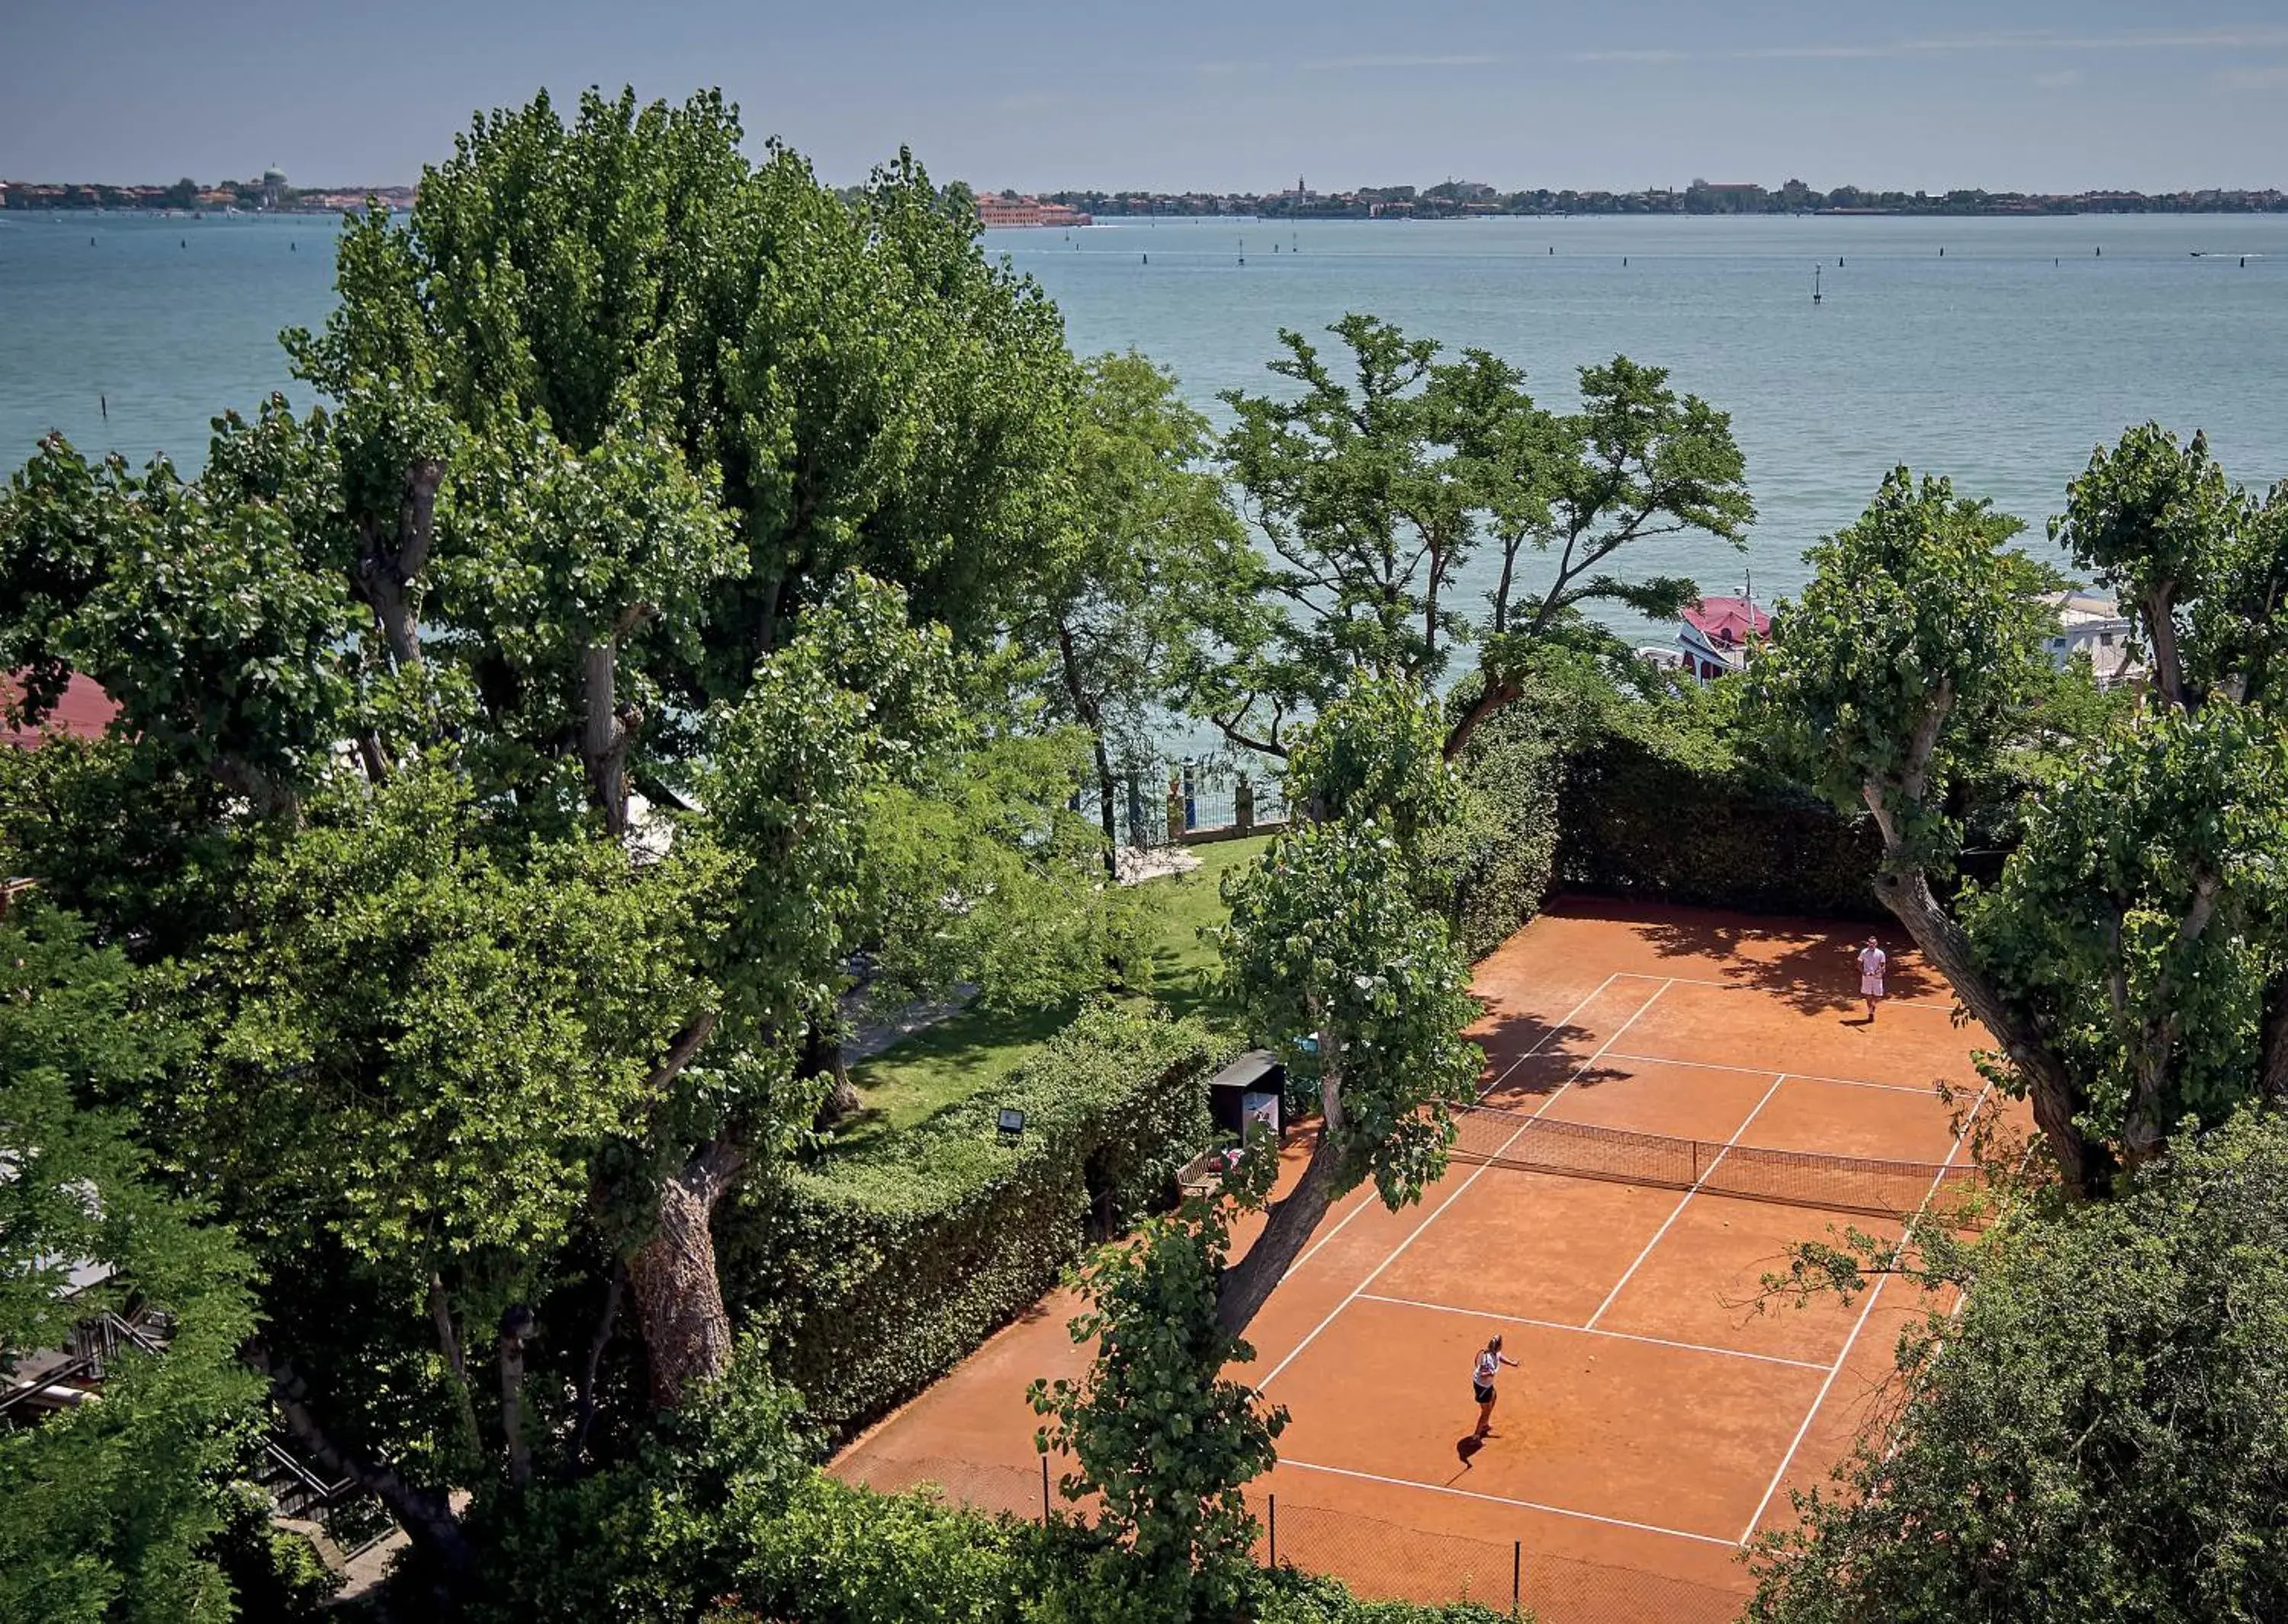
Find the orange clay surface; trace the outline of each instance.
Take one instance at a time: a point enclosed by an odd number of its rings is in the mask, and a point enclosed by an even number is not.
[[[1817,1485],[1848,1451],[1891,1373],[1897,1333],[1934,1304],[1895,1280],[1852,1302],[1754,1305],[1759,1280],[1791,1242],[1855,1229],[1891,1237],[1895,1223],[1710,1194],[1458,1163],[1414,1206],[1391,1213],[1365,1188],[1338,1205],[1248,1333],[1258,1359],[1234,1371],[1291,1412],[1276,1470],[1250,1491],[1260,1515],[1276,1495],[1281,1560],[1346,1577],[1366,1594],[1450,1599],[1458,1588],[1506,1607],[1513,1541],[1535,1570],[1525,1597],[1547,1620],[1725,1617],[1752,1586],[1739,1553],[1752,1534],[1792,1519],[1789,1491]],[[1973,1101],[1993,1113],[1968,1057],[1985,1034],[1955,1023],[1944,984],[1887,931],[1890,997],[1871,1026],[1856,994],[1855,950],[1868,929],[1577,899],[1556,905],[1477,967],[1487,1102],[1556,1118],[1745,1145],[1940,1163],[1966,1158],[1953,1119]],[[1077,1304],[1060,1291],[844,1452],[833,1470],[886,1489],[928,1480],[985,1505],[1037,1511],[1040,1470],[1026,1384],[1085,1367],[1064,1327]],[[1472,1449],[1471,1358],[1497,1332],[1520,1367],[1503,1371],[1493,1437]],[[1290,1177],[1308,1153],[1305,1134],[1285,1148]]]

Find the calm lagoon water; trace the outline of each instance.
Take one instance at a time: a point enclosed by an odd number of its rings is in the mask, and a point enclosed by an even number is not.
[[[1349,310],[1370,311],[1452,345],[1485,346],[1523,368],[1545,400],[1569,402],[1576,368],[1620,353],[1671,368],[1674,383],[1731,413],[1761,514],[1746,558],[1704,543],[1648,553],[1642,563],[1736,590],[1747,566],[1760,599],[1798,586],[1803,547],[1854,516],[1894,463],[1943,473],[2029,521],[2030,550],[2093,445],[2149,416],[2185,432],[2204,427],[2230,471],[2253,486],[2288,476],[2288,216],[2017,218],[1500,219],[1452,222],[1116,221],[1081,231],[1003,231],[986,241],[1057,299],[1076,351],[1136,347],[1178,372],[1188,394],[1221,420],[1218,390],[1263,387],[1281,326],[1315,331]],[[20,213],[0,217],[0,458],[12,467],[52,428],[83,448],[200,460],[211,416],[292,385],[274,337],[282,327],[321,322],[330,306],[333,221],[319,217],[183,219]],[[1811,305],[1815,264],[1824,299]]]

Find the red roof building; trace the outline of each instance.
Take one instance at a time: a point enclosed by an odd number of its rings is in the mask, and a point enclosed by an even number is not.
[[[16,748],[36,749],[52,734],[59,733],[87,738],[102,737],[120,708],[93,680],[74,673],[55,708],[35,727],[21,725],[6,714],[0,714],[0,740]],[[0,674],[0,713],[12,711],[20,692],[13,678]]]
[[[1744,667],[1748,644],[1769,638],[1772,622],[1769,614],[1756,607],[1752,599],[1736,597],[1705,597],[1684,608],[1678,639],[1683,650],[1687,667],[1704,682]]]

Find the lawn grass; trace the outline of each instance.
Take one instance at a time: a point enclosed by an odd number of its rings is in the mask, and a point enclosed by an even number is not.
[[[989,1089],[1010,1075],[1074,1016],[1071,1005],[999,1013],[974,1008],[923,1030],[851,1071],[863,1104],[862,1115],[836,1130],[836,1148],[854,1148],[899,1132],[944,1108]],[[1225,872],[1257,860],[1268,844],[1267,836],[1203,844],[1199,869],[1145,882],[1137,890],[1156,915],[1148,932],[1151,995],[1179,1014],[1213,1018],[1229,1013],[1216,992],[1219,952],[1201,933],[1226,917],[1219,885]]]
[[[1216,946],[1202,935],[1205,929],[1223,923],[1227,915],[1219,890],[1223,876],[1233,868],[1255,863],[1269,844],[1267,836],[1212,844],[1195,848],[1203,863],[1194,871],[1146,883],[1142,889],[1156,898],[1159,917],[1150,953],[1153,968],[1150,993],[1179,1016],[1196,1014],[1210,1017],[1228,1012],[1215,986],[1221,962]]]

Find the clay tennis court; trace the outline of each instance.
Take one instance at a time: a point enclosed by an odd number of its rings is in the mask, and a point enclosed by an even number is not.
[[[1931,1305],[1895,1281],[1842,1303],[1756,1306],[1758,1282],[1791,1241],[1852,1228],[1895,1238],[1905,1214],[1959,1177],[1966,1158],[1957,1119],[1990,1108],[1968,1056],[1984,1034],[1955,1026],[1946,989],[1887,931],[1891,1000],[1865,1025],[1852,955],[1867,929],[1579,900],[1556,906],[1479,965],[1486,1095],[1462,1126],[1466,1153],[1418,1204],[1393,1214],[1364,1190],[1339,1206],[1249,1331],[1259,1358],[1242,1373],[1291,1413],[1275,1470],[1250,1494],[1275,1531],[1278,1560],[1344,1577],[1368,1594],[1509,1604],[1513,1585],[1553,1623],[1728,1618],[1751,1586],[1737,1555],[1755,1532],[1792,1517],[1788,1490],[1818,1484],[1848,1449],[1888,1373],[1900,1326]],[[1038,1471],[1025,1383],[1083,1367],[1063,1329],[1073,1303],[1059,1293],[844,1454],[835,1470],[886,1489],[926,1478],[978,1502],[1038,1511]],[[1471,1356],[1496,1332],[1521,1367],[1503,1372],[1494,1436],[1472,1451]],[[1866,1170],[1827,1157],[1879,1159],[1895,1165]],[[1942,1080],[1960,1093],[1952,1108],[1933,1089]]]

